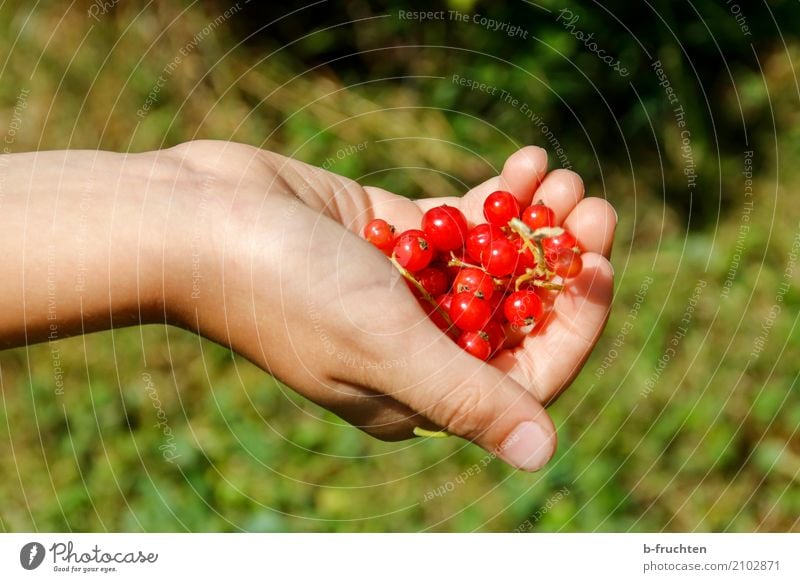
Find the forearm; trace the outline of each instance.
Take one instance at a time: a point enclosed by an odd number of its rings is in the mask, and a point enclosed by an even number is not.
[[[163,320],[164,257],[170,252],[166,235],[170,227],[170,206],[176,186],[181,183],[179,165],[156,153],[126,155],[106,152],[84,151],[55,151],[0,156],[0,321],[0,347],[10,347],[115,327]]]

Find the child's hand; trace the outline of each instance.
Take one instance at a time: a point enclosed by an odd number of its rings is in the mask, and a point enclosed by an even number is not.
[[[562,169],[546,174],[546,154],[541,148],[527,147],[508,158],[502,173],[459,198],[426,199],[416,202],[265,151],[227,142],[193,142],[170,150],[200,176],[193,198],[185,207],[175,268],[166,275],[166,311],[176,322],[230,347],[314,401],[383,440],[408,438],[415,426],[449,431],[479,444],[517,467],[533,471],[544,465],[554,452],[556,439],[553,425],[540,403],[550,402],[571,382],[590,353],[607,318],[612,295],[613,271],[608,261],[616,220],[614,210],[600,198],[583,199],[583,185],[578,175]],[[445,203],[459,207],[471,223],[482,222],[482,200],[495,189],[509,189],[523,204],[542,199],[578,238],[584,253],[584,270],[557,299],[554,312],[541,331],[526,338],[518,349],[501,351],[489,366],[466,354],[431,323],[389,261],[358,235],[371,218],[384,217],[400,230],[417,227],[425,209]]]

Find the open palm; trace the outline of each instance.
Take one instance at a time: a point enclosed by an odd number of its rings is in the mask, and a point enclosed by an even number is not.
[[[529,145],[509,157],[500,175],[490,179],[469,191],[464,197],[442,197],[412,201],[378,188],[364,187],[364,199],[359,204],[337,207],[334,211],[335,218],[352,230],[359,232],[366,222],[376,217],[384,218],[396,226],[399,231],[419,227],[423,212],[442,203],[457,207],[465,214],[471,226],[485,221],[482,209],[485,198],[496,189],[509,190],[524,207],[539,200],[553,209],[559,222],[576,236],[583,251],[584,269],[558,297],[546,322],[525,338],[520,346],[510,350],[502,350],[491,362],[533,393],[543,403],[551,402],[574,378],[589,355],[607,319],[613,292],[613,269],[608,261],[616,225],[616,213],[605,200],[598,198],[584,198],[584,184],[575,172],[560,169],[547,173],[547,155],[543,149]]]

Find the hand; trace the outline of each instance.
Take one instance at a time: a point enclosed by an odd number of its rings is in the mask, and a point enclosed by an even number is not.
[[[501,174],[459,198],[428,199],[416,202],[262,150],[225,142],[191,142],[168,152],[193,168],[202,199],[183,204],[182,228],[165,285],[165,306],[172,321],[228,346],[316,402],[369,433],[383,439],[409,438],[415,426],[445,430],[473,441],[517,467],[534,471],[546,463],[555,451],[555,429],[543,407],[571,382],[590,352],[606,320],[612,294],[613,271],[607,260],[616,221],[614,210],[601,199],[583,199],[583,184],[576,174],[559,169],[546,176],[546,155],[540,148],[526,147],[509,158]],[[402,229],[418,227],[424,210],[443,203],[458,206],[472,223],[482,222],[482,200],[494,189],[509,189],[524,204],[543,199],[578,238],[584,250],[584,270],[559,297],[549,321],[514,350],[503,351],[488,366],[465,353],[431,323],[387,259],[358,236],[365,223],[379,215]]]

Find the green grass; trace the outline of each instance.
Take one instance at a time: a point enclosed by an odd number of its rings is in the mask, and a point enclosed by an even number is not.
[[[800,344],[798,266],[759,358],[750,355],[775,298],[800,221],[795,195],[800,138],[789,58],[778,46],[765,59],[765,76],[736,72],[747,112],[761,116],[771,105],[779,132],[764,124],[754,129],[756,157],[755,205],[741,260],[727,298],[723,294],[739,231],[743,195],[741,152],[721,157],[725,205],[704,227],[687,230],[683,207],[663,202],[675,192],[661,190],[659,159],[666,162],[667,184],[681,183],[680,154],[646,147],[634,152],[635,176],[613,151],[607,164],[572,149],[575,170],[587,164],[587,191],[611,199],[619,209],[620,225],[613,258],[618,280],[613,313],[597,349],[572,388],[550,409],[559,428],[560,451],[546,470],[534,475],[513,472],[475,447],[454,439],[381,443],[351,428],[224,349],[177,329],[158,327],[120,330],[0,353],[0,461],[1,530],[257,531],[510,531],[531,519],[535,531],[774,531],[797,530],[800,511],[800,385],[795,351]],[[542,139],[507,108],[477,96],[462,96],[446,81],[428,79],[348,87],[329,68],[307,72],[296,52],[261,61],[267,49],[238,45],[226,26],[216,30],[175,72],[144,121],[136,115],[166,63],[218,13],[194,6],[159,36],[180,10],[165,3],[136,19],[139,8],[125,2],[93,28],[81,9],[62,16],[63,7],[7,2],[0,11],[3,120],[23,87],[31,90],[14,150],[69,147],[143,151],[198,137],[236,140],[268,147],[319,165],[340,148],[366,141],[367,148],[336,163],[332,170],[413,196],[456,194],[493,174],[518,144]],[[647,397],[641,393],[679,327],[697,282],[704,281],[687,331]],[[149,372],[174,439],[176,463],[167,463],[159,450],[166,440],[141,374]],[[416,65],[419,74],[447,76],[456,66],[432,50]],[[459,69],[510,80],[511,72],[464,58]],[[63,370],[64,395],[56,394],[52,349],[57,348]],[[696,193],[696,203],[716,210],[719,193],[707,188]],[[697,159],[716,167],[712,147],[698,139]],[[630,314],[645,278],[654,279],[634,320]],[[650,120],[668,132],[672,119],[661,114]],[[525,99],[546,99],[534,85]],[[571,121],[567,116],[552,123],[563,130]]]

